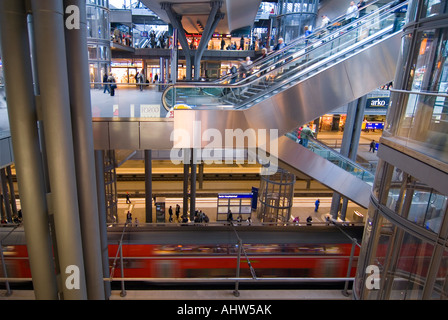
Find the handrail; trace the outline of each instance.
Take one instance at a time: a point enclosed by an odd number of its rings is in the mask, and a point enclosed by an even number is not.
[[[194,82],[173,84],[169,84],[163,94],[162,102],[165,108],[167,108],[166,99],[168,92],[173,92],[174,99],[174,88],[198,88],[211,86],[216,88],[223,87],[231,89],[245,88],[259,82],[263,78],[267,78],[272,75],[277,75],[279,71],[294,65],[294,69],[288,72],[294,76],[291,78],[285,79],[283,74],[283,81],[277,82],[266,91],[266,87],[263,93],[271,92],[284,86],[288,79],[288,83],[300,77],[305,75],[305,72],[311,72],[316,68],[322,66],[324,62],[327,64],[339,57],[350,53],[349,47],[337,45],[338,52],[328,56],[324,56],[323,60],[313,61],[309,61],[307,57],[322,49],[326,54],[331,50],[335,50],[331,46],[341,40],[346,35],[355,34],[365,26],[379,31],[365,38],[359,39],[353,38],[357,41],[353,45],[360,47],[365,46],[371,43],[375,40],[386,36],[390,37],[395,34],[395,30],[392,30],[392,22],[385,27],[378,29],[374,27],[381,21],[386,21],[396,10],[408,4],[404,2],[399,5],[392,7],[386,5],[387,9],[382,8],[353,22],[353,24],[349,24],[332,33],[327,37],[320,39],[320,43],[315,43],[305,49],[301,49],[300,52],[295,52],[289,55],[282,57],[282,60],[272,61],[272,65],[267,66],[272,70],[257,71],[243,79],[244,83],[239,82],[237,83],[224,85],[211,82]],[[248,100],[244,98],[244,105],[260,96],[253,96]],[[373,26],[371,17],[374,17],[375,21]],[[298,61],[305,62],[297,65]],[[262,77],[259,76],[263,72]],[[300,70],[295,70],[300,67]],[[344,30],[349,32],[343,32]]]
[[[283,48],[274,52],[269,53],[265,58],[256,61],[249,67],[253,68],[266,62],[278,56],[282,56],[286,52],[300,43],[304,44],[312,39],[317,39],[318,34],[323,31],[328,30],[330,26],[323,27],[319,27],[313,31],[310,35],[307,36],[303,35],[293,40]],[[332,25],[344,20],[347,15],[346,13],[332,20],[331,21]],[[228,74],[215,81],[214,82],[220,83],[227,80],[233,75]],[[359,11],[367,8],[372,5],[376,4],[379,0],[376,0],[371,3],[359,9]],[[352,22],[343,27],[345,28],[351,27],[359,22],[359,20]],[[391,2],[378,9],[379,10],[388,7],[392,5],[394,1]],[[367,17],[375,13],[377,11],[374,11],[362,17]],[[341,28],[336,31],[341,32]],[[239,79],[236,83],[240,81]]]
[[[448,94],[442,93],[433,92],[419,91],[414,91],[398,89],[391,88],[389,89],[391,92],[402,93],[410,94],[421,95],[434,96],[448,98]]]
[[[360,179],[368,184],[372,184],[374,179],[374,174],[373,174],[365,168],[361,166],[354,161],[342,155],[338,152],[319,141],[310,137],[309,140],[307,149],[311,151],[324,158],[328,159],[328,157],[324,157],[319,151],[321,150],[331,154],[332,159],[336,158],[339,163],[348,165],[352,169],[356,169],[354,170],[345,170],[349,173],[358,176],[355,170],[363,173]],[[297,139],[293,133],[287,133],[285,136],[293,140]],[[345,166],[342,165],[341,168],[346,169]]]

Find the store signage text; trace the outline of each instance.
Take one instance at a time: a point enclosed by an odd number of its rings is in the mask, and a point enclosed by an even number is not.
[[[380,109],[388,108],[389,104],[389,97],[379,97],[375,98],[371,98],[367,99],[366,107],[369,108],[382,108]]]

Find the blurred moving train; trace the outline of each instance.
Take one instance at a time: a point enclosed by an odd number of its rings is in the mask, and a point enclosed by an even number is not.
[[[121,277],[120,261],[118,253],[119,242],[122,238],[124,278],[216,278],[235,277],[237,264],[238,248],[238,236],[242,241],[244,250],[257,278],[286,277],[346,277],[352,245],[350,237],[355,238],[360,242],[362,238],[363,227],[357,226],[338,227],[334,226],[284,226],[280,227],[266,226],[198,226],[165,226],[128,227],[123,233],[123,227],[108,228],[108,238],[109,264],[114,278]],[[31,278],[23,229],[19,228],[3,240],[3,247],[8,277]],[[241,254],[241,277],[252,277],[250,269],[244,254]],[[350,275],[355,275],[359,249],[357,245]],[[3,238],[9,228],[1,228],[0,234]]]

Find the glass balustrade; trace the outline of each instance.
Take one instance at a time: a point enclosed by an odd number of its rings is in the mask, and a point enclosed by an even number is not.
[[[270,55],[260,64],[255,64],[245,71],[240,69],[238,76],[239,81],[233,84],[207,82],[187,83],[179,83],[168,87],[163,94],[162,100],[164,107],[168,109],[176,105],[187,105],[193,108],[201,108],[210,109],[231,106],[238,109],[250,107],[257,103],[291,87],[320,71],[327,68],[365,48],[399,31],[404,21],[404,17],[396,15],[396,11],[406,6],[407,1],[395,7],[386,6],[353,22],[340,27],[330,33],[314,38],[305,38],[304,42],[300,41],[280,52],[275,52]]]
[[[365,182],[373,186],[374,175],[369,171],[351,160],[343,156],[335,150],[330,148],[317,140],[313,139],[309,139],[307,149],[313,152],[319,156],[329,161],[353,175]],[[286,136],[298,144],[297,148],[305,146],[299,145],[295,133],[287,133]]]

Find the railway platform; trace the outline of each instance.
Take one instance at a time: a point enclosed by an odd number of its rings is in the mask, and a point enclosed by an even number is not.
[[[344,296],[340,290],[239,290],[240,296],[236,297],[231,290],[126,290],[126,296],[122,297],[119,290],[113,290],[111,295],[110,300],[179,300],[192,301],[217,300],[221,301],[226,300],[252,300],[256,301],[277,300],[352,300],[351,291],[348,291],[349,296]],[[32,290],[14,290],[12,295],[7,297],[5,290],[0,290],[0,300],[35,300],[34,294]]]

